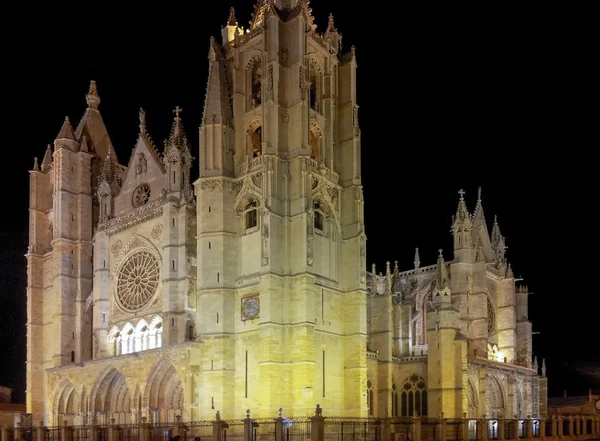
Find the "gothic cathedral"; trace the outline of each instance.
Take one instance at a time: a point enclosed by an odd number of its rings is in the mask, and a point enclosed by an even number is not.
[[[479,201],[474,214],[468,212],[462,195],[454,224],[455,260],[421,268],[417,254],[414,269],[402,272],[387,265],[386,274],[367,273],[354,47],[345,54],[331,15],[325,33],[318,34],[307,0],[258,0],[249,29],[240,28],[233,9],[219,42],[210,39],[208,80],[198,150],[187,141],[180,108],[176,108],[169,138],[159,150],[146,130],[146,113],[140,108],[138,139],[126,166],[120,163],[99,110],[100,96],[93,80],[87,95],[87,109],[75,129],[67,117],[52,147],[48,146],[43,161],[30,171],[30,243],[28,251],[27,407],[35,422],[79,424],[138,423],[144,416],[149,422],[213,420],[218,409],[223,418],[242,418],[250,408],[254,417],[274,417],[282,406],[288,416],[308,416],[319,403],[332,416],[390,416],[419,414],[445,416],[543,413],[545,374],[539,377],[531,356],[531,324],[527,318],[527,290],[518,287],[504,256],[504,242],[496,223],[490,237]],[[199,156],[199,179],[191,183],[193,157]]]

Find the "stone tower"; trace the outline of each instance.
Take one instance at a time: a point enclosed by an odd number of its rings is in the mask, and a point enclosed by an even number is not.
[[[428,361],[427,365],[429,408],[427,413],[431,416],[437,416],[444,411],[447,418],[462,418],[462,374],[463,368],[466,364],[466,339],[462,337],[460,330],[460,312],[452,303],[452,294],[449,288],[450,281],[441,249],[436,270],[436,284],[432,299],[432,306],[427,318]]]
[[[40,170],[36,164],[30,174],[30,242],[27,255],[28,269],[27,299],[28,303],[27,346],[27,405],[35,420],[43,418],[44,398],[50,391],[46,390],[46,369],[61,366],[68,363],[79,362],[91,359],[91,316],[85,313],[85,302],[92,290],[92,273],[91,268],[93,223],[98,217],[93,202],[93,177],[97,172],[99,163],[112,148],[98,109],[100,100],[93,80],[87,96],[88,107],[81,122],[75,132],[67,116],[54,143],[54,151],[48,146]]]
[[[222,31],[222,43],[211,38],[209,50],[209,76],[200,136],[200,178],[195,184],[197,199],[197,300],[198,339],[203,341],[203,370],[197,385],[198,394],[210,390],[211,400],[200,404],[222,410],[223,416],[250,408],[265,416],[272,415],[282,406],[291,415],[305,415],[317,402],[337,415],[366,415],[366,356],[365,241],[360,160],[360,132],[357,118],[355,53],[340,54],[341,40],[331,16],[326,31],[318,35],[307,0],[258,1],[249,29],[241,29],[233,11]]]

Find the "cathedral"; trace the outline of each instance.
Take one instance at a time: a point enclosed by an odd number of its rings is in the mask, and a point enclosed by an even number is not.
[[[138,140],[128,159],[118,158],[100,112],[100,94],[93,80],[87,94],[87,109],[75,127],[67,116],[55,140],[31,171],[27,301],[27,410],[36,422],[74,424],[159,422],[212,420],[218,409],[223,418],[242,418],[250,408],[254,417],[274,417],[282,407],[288,416],[311,416],[317,403],[331,416],[347,417],[423,415],[452,417],[494,415],[538,416],[545,412],[545,375],[532,360],[531,325],[527,317],[527,287],[519,286],[505,258],[505,245],[497,222],[489,235],[480,198],[471,214],[461,193],[453,225],[454,257],[446,263],[442,251],[436,265],[421,266],[417,252],[414,268],[404,272],[388,264],[384,272],[367,271],[355,50],[344,51],[331,15],[325,32],[318,34],[307,0],[258,0],[248,29],[241,28],[233,9],[218,41],[211,37],[208,54],[209,70],[198,148],[187,140],[181,109],[176,107],[169,138],[158,148],[147,131],[145,112],[140,108]]]

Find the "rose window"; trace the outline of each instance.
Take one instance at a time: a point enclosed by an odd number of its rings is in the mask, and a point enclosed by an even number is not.
[[[160,269],[158,261],[154,255],[147,251],[141,251],[129,257],[119,269],[117,277],[117,287],[116,291],[118,303],[126,310],[131,311],[136,311],[141,309],[147,305],[156,292],[159,284]]]
[[[150,197],[150,188],[148,184],[140,184],[134,191],[132,200],[134,207],[139,207],[145,205],[149,201]]]

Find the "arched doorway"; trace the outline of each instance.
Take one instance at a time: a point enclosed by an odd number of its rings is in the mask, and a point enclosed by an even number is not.
[[[165,358],[158,362],[153,369],[147,382],[144,400],[146,408],[150,410],[148,420],[153,423],[164,422],[175,422],[177,416],[182,416],[183,408],[183,383],[177,371],[171,362]]]
[[[60,384],[57,390],[55,397],[54,417],[55,425],[63,425],[66,420],[69,425],[74,425],[77,408],[77,404],[79,401],[79,397],[73,385],[68,380],[64,379]]]
[[[130,394],[124,377],[116,368],[109,368],[100,378],[96,383],[92,391],[91,400],[95,414],[97,424],[110,424],[112,419],[116,419],[115,423],[126,424],[131,422],[131,411]]]

